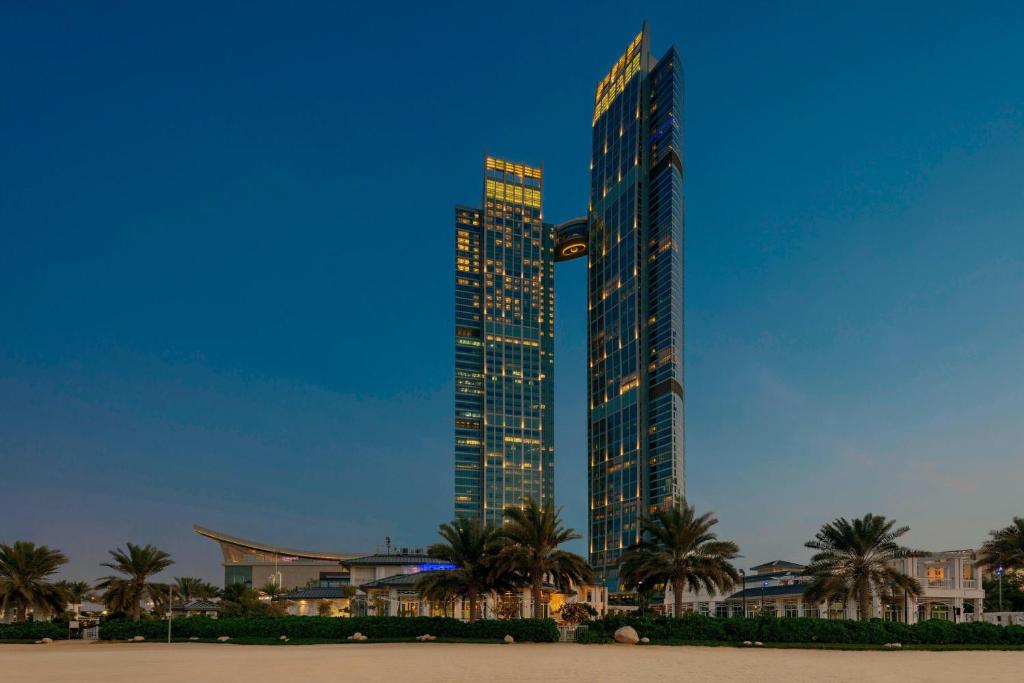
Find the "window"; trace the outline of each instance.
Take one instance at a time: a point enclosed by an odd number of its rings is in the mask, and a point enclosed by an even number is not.
[[[784,604],[784,617],[799,617],[799,612],[798,603],[795,601],[786,601]]]

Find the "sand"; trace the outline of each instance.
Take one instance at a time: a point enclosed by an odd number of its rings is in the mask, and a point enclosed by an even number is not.
[[[215,681],[219,683],[266,683],[368,681],[419,683],[438,681],[585,681],[589,682],[666,681],[890,681],[904,683],[915,681],[1024,681],[1024,651],[966,651],[962,652],[781,650],[670,646],[648,647],[613,645],[537,644],[494,645],[429,643],[267,646],[191,643],[170,644],[150,643],[129,644],[85,643],[79,641],[41,645],[0,645],[0,681],[10,683],[34,682],[117,683],[121,682],[172,683]]]

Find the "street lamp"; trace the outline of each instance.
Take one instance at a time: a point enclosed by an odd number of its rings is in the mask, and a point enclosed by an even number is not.
[[[999,611],[1002,612],[1003,610],[1002,593],[1002,586],[1003,566],[1001,561],[997,568],[996,573],[999,580],[999,588],[998,592],[999,598]]]
[[[742,608],[743,612],[742,616],[747,617],[746,600],[746,595],[745,591],[746,585],[746,580],[745,582],[746,575],[744,570],[740,568],[739,572],[741,576],[741,586]]]
[[[768,580],[763,580],[761,586],[761,609],[762,617],[766,613],[765,602],[765,589],[768,584]]]

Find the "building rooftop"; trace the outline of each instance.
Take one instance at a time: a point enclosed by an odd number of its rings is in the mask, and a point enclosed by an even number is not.
[[[172,611],[220,611],[221,608],[219,604],[203,599],[194,599],[172,608]]]
[[[354,553],[344,554],[303,550],[291,548],[243,539],[202,527],[193,524],[193,530],[198,534],[222,544],[227,544],[254,551],[284,557],[292,557],[302,559],[342,562],[356,557],[360,557],[361,553]]]
[[[803,594],[807,587],[807,584],[790,584],[764,587],[750,588],[735,593],[726,598],[729,600],[740,600],[745,597],[749,600],[763,597],[799,596]]]
[[[277,595],[272,597],[272,601],[287,600],[335,599],[347,598],[351,596],[342,588],[321,587],[307,588],[297,589],[288,593]]]
[[[776,560],[751,567],[751,571],[759,571],[763,569],[774,569],[778,570],[783,569],[794,569],[803,570],[806,565],[780,560]]]
[[[414,573],[410,574],[400,574],[371,581],[361,585],[359,589],[367,590],[398,587],[401,588],[411,588],[415,586],[421,576],[421,573]]]
[[[344,560],[344,564],[364,566],[369,565],[439,565],[431,568],[439,569],[446,568],[450,565],[443,560],[421,553],[380,553]]]

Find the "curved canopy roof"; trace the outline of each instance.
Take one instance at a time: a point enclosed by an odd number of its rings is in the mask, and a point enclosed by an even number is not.
[[[365,553],[350,553],[342,554],[303,550],[274,545],[243,539],[202,527],[193,524],[193,530],[200,535],[222,544],[227,544],[257,552],[303,559],[339,562],[365,556]]]

